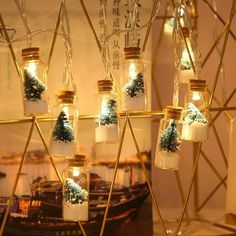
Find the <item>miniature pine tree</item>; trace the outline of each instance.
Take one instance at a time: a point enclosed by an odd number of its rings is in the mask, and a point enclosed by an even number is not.
[[[202,123],[205,124],[207,123],[207,119],[205,117],[194,104],[190,103],[189,103],[187,112],[187,116],[185,117],[185,121],[189,124],[193,123],[194,122]]]
[[[73,131],[71,126],[70,123],[69,119],[67,117],[66,113],[63,111],[61,111],[57,119],[53,133],[52,132],[53,141],[71,142],[74,140]]]
[[[177,125],[175,121],[172,121],[168,126],[162,133],[160,139],[160,144],[161,150],[163,150],[169,152],[176,152],[178,149],[179,151],[180,143],[178,139],[179,134],[178,133],[177,129]]]
[[[81,188],[81,186],[79,184],[75,183],[73,179],[69,178],[67,178],[65,182],[64,198],[66,202],[69,202],[73,204],[81,203],[88,200],[88,193],[85,189]]]
[[[185,58],[186,57],[182,57],[180,66],[180,70],[188,70],[192,69],[192,67],[189,57],[188,56]]]
[[[141,72],[137,74],[135,79],[131,80],[125,87],[125,91],[129,97],[135,97],[140,95],[143,94],[145,89],[144,86],[143,74]]]
[[[116,100],[112,99],[111,99],[107,102],[106,107],[106,111],[108,112],[105,114],[101,114],[100,117],[100,124],[102,125],[117,124],[117,114],[116,112],[117,104]]]
[[[28,70],[24,70],[24,91],[25,97],[27,100],[34,101],[40,100],[42,99],[41,96],[44,90],[45,90],[45,86],[39,82],[39,81],[36,76],[33,76]]]

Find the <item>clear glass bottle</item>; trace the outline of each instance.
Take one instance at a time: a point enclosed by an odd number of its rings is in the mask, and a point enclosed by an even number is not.
[[[45,67],[44,63],[40,60],[39,51],[40,51],[38,47],[29,47],[31,48],[26,48],[22,50],[22,58],[21,71],[23,96],[24,116],[35,116],[43,114],[48,113],[48,98],[46,92],[47,88],[45,74]]]
[[[55,107],[54,106],[53,116],[57,118],[53,125],[53,128],[51,136],[50,147],[50,153],[52,156],[59,157],[73,158],[75,154],[77,135],[78,111],[77,100],[74,91],[62,90],[57,97],[57,103]]]
[[[122,100],[121,105],[121,110],[124,111],[142,111],[147,110],[147,98],[146,93],[145,70],[145,64],[142,62],[140,52],[140,48],[138,47],[128,47],[124,48],[125,58],[123,68],[124,72],[123,73],[121,84],[122,87],[121,92],[121,96]]]
[[[119,127],[117,110],[118,108],[118,104],[116,96],[113,92],[113,83],[111,80],[105,79],[104,80],[100,80],[98,81],[99,103],[99,115],[97,119],[96,120],[95,137],[95,141],[98,143],[105,142],[105,143],[116,142],[119,140]]]
[[[88,221],[89,217],[89,190],[90,174],[85,160],[85,156],[79,155],[75,155],[75,158],[68,160],[68,165],[67,169],[63,172],[63,219],[70,221]]]
[[[182,126],[180,121],[182,108],[180,107],[167,106],[167,109],[166,109],[164,118],[161,119],[159,127],[159,130],[157,142],[155,158],[154,164],[156,167],[164,169],[177,170],[179,165],[179,154],[181,142],[180,138],[181,136],[181,126]]]
[[[180,64],[179,69],[179,82],[182,83],[188,83],[190,79],[195,79],[195,75],[191,61],[189,55],[184,39],[182,39],[181,50],[182,51],[181,56]],[[194,47],[193,42],[190,38],[189,28],[185,27],[183,29],[184,36],[186,40],[188,47],[193,63],[195,63],[194,51]]]
[[[209,94],[207,91],[206,81],[197,79],[199,80],[194,79],[196,80],[190,80],[189,85],[189,91],[186,93],[185,98],[185,108],[183,114],[183,120],[182,139],[191,141],[198,142],[206,141],[208,138],[208,112]]]

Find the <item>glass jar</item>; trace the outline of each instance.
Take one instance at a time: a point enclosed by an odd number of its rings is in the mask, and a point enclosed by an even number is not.
[[[103,80],[99,80],[98,82],[99,100],[99,115],[97,119],[96,120],[95,137],[95,141],[98,143],[103,142],[107,143],[112,142],[117,142],[119,139],[119,133],[118,116],[117,111],[118,107],[118,103],[116,97],[116,95],[112,92],[113,88],[113,83],[111,80],[105,79]]]
[[[50,154],[53,156],[60,157],[73,158],[75,154],[77,134],[78,112],[78,108],[74,91],[63,90],[59,94],[57,98],[57,104],[54,108],[53,116],[57,118],[53,125],[53,128],[51,136],[50,147]]]
[[[140,48],[136,47],[128,47],[124,48],[125,55],[125,59],[123,67],[124,72],[122,78],[121,85],[122,87],[121,92],[122,106],[121,110],[124,111],[143,111],[147,109],[146,89],[145,76],[145,64],[141,61],[140,54]]]
[[[63,172],[63,219],[70,221],[87,221],[89,218],[89,188],[90,174],[87,166],[85,160],[85,156],[80,155],[76,155],[74,159],[70,159],[67,169]]]
[[[29,47],[31,48],[26,48],[22,50],[22,58],[21,71],[23,96],[24,116],[34,116],[43,114],[48,113],[48,98],[46,92],[47,88],[46,84],[45,71],[45,67],[44,63],[40,60],[39,53],[39,47]]]
[[[183,114],[183,122],[182,139],[191,141],[198,142],[206,141],[208,138],[208,109],[209,95],[206,88],[206,81],[204,80],[198,80],[194,79],[196,80],[190,80],[189,85],[189,91],[186,93],[185,98],[185,108]]]
[[[191,61],[189,55],[184,39],[182,39],[181,52],[182,50],[180,63],[179,70],[179,82],[182,83],[188,83],[190,79],[195,79],[195,75]],[[193,44],[191,40],[190,41],[190,36],[189,29],[185,27],[183,29],[183,33],[186,40],[191,57],[193,61],[193,63],[195,63]]]
[[[156,167],[164,169],[177,170],[179,165],[179,155],[181,140],[180,142],[181,130],[181,123],[180,121],[182,108],[180,107],[167,106],[167,108],[165,112],[165,117],[161,119],[159,127],[159,130],[157,142],[155,158],[154,164]]]

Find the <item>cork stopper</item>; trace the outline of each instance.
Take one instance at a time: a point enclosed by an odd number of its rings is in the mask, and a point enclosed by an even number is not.
[[[183,108],[181,107],[167,106],[166,110],[165,117],[169,119],[179,120],[181,116],[181,111],[182,113]]]
[[[74,158],[70,159],[69,160],[69,166],[74,167],[81,167],[85,165],[86,161],[86,156],[84,155],[76,154]]]
[[[61,91],[60,91],[58,96],[57,98],[59,103],[73,104],[74,102],[75,96],[75,92],[73,91],[67,90],[63,90]]]
[[[185,38],[189,38],[190,37],[190,33],[188,28],[187,27],[183,27],[182,30],[183,30],[183,34]]]
[[[39,54],[40,50],[39,47],[29,47],[31,48],[26,48],[22,49],[22,55],[21,53],[22,58],[24,61],[31,60],[39,60]]]
[[[140,53],[140,48],[138,47],[125,47],[124,49],[125,59],[140,59],[141,51]]]
[[[111,80],[105,79],[103,80],[101,80],[97,81],[98,89],[99,94],[101,92],[111,92],[113,88],[113,82]]]
[[[206,86],[206,82],[205,80],[195,79],[190,79],[189,82],[189,90],[192,91],[197,91],[201,92],[206,90],[207,84]]]

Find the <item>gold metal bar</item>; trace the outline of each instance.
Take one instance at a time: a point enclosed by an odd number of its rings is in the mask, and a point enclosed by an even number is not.
[[[232,111],[236,110],[236,106],[232,106],[234,107],[222,107],[210,108],[209,110],[213,112],[214,111],[227,111],[231,110]]]
[[[181,180],[179,174],[179,172],[177,171],[173,171],[175,172],[175,176],[177,181],[178,187],[180,194],[182,204],[184,205],[185,199],[185,198],[182,185]],[[186,215],[187,219],[189,219],[189,215],[187,209],[186,211]]]
[[[81,230],[83,236],[86,236],[86,233],[80,221],[78,221],[78,224]]]
[[[49,156],[50,161],[57,176],[59,181],[61,182],[62,185],[63,183],[62,179],[56,167],[52,157],[45,141],[45,137],[44,139],[43,134],[37,121],[36,120],[35,124],[40,137],[42,141],[45,148],[46,152]]]
[[[33,122],[32,122],[28,137],[26,143],[22,157],[18,170],[14,184],[9,200],[6,210],[1,226],[0,231],[0,236],[2,236],[4,231],[8,216],[9,215],[11,206],[14,196],[18,182],[21,172],[24,162],[25,158],[27,154],[28,147],[32,136],[34,126],[36,121],[36,117],[33,117]]]
[[[100,52],[101,50],[101,46],[99,41],[95,30],[92,23],[87,10],[83,0],[80,0],[80,3],[84,12],[86,18],[88,22],[89,26],[90,27],[95,38],[96,43],[99,49]]]
[[[3,32],[8,44],[8,46],[10,50],[13,61],[18,75],[20,78],[20,71],[19,66],[17,62],[16,58],[11,42],[6,29],[5,26],[1,13],[0,16],[0,21],[3,31]]]
[[[50,50],[48,59],[47,64],[45,70],[45,74],[47,77],[48,73],[50,66],[51,60],[55,45],[57,37],[59,27],[61,18],[61,14],[63,5],[64,4],[62,0],[60,6],[60,7],[57,19],[56,26],[54,33],[54,34]]]
[[[124,139],[127,125],[128,119],[128,114],[127,112],[126,117],[120,140],[117,154],[116,158],[115,167],[113,174],[112,181],[110,187],[107,203],[103,219],[102,224],[101,230],[99,235],[102,236],[104,236],[103,235],[105,228],[106,221],[109,209],[111,199],[112,195],[113,187],[114,186],[117,172],[119,161],[122,149]]]
[[[199,206],[199,186],[198,171],[198,167],[197,165],[196,169],[194,185],[193,187],[194,191],[194,212],[195,216],[199,217],[198,216],[198,210],[197,210]],[[196,159],[198,151],[198,143],[194,142],[193,143],[193,165],[196,161]]]
[[[198,211],[202,211],[201,210],[211,198],[219,188],[226,180],[227,178],[227,174],[222,180],[212,191],[209,195],[203,202],[203,203],[199,206]]]
[[[220,149],[224,162],[226,166],[227,168],[228,166],[227,159],[222,145],[220,139],[216,128],[214,122],[212,122],[212,117],[210,112],[209,111],[209,116],[211,124],[212,124],[212,128],[216,138],[217,143]]]
[[[219,12],[216,12],[209,2],[206,0],[203,1],[208,5],[208,6],[210,9],[217,17],[221,22],[223,25],[226,25],[226,23],[218,13]],[[234,33],[230,30],[231,31],[229,31],[231,35],[234,39],[235,41],[236,39],[236,37]]]
[[[223,179],[217,170],[207,156],[202,150],[201,153],[201,154],[207,163],[211,168],[216,175],[219,179],[221,182]],[[226,183],[224,183],[224,187],[226,188]]]
[[[225,115],[230,119],[228,120],[232,120],[233,117],[232,116],[227,110],[224,110]],[[222,106],[222,105],[219,100],[215,97],[215,96],[214,94],[213,99],[217,104],[218,106]],[[208,92],[211,93],[211,92],[208,87]],[[212,107],[211,109],[213,109]]]
[[[223,108],[224,107],[225,108],[233,97],[236,91],[236,88],[234,88],[234,89],[224,104]],[[223,111],[218,111],[218,112],[214,117],[212,120],[214,123],[215,121],[221,113]]]
[[[213,96],[215,92],[217,84],[219,77],[220,72],[222,63],[223,61],[224,56],[226,47],[227,46],[228,36],[229,34],[232,21],[234,15],[235,7],[236,0],[233,0],[230,15],[228,25],[224,40],[221,52],[220,60],[218,66],[217,72],[216,74],[214,83],[213,88],[210,99],[209,103],[209,107],[211,107],[213,99]]]
[[[152,74],[151,79],[153,84],[153,88],[159,105],[159,108],[162,109],[163,107],[159,92],[158,85],[157,86],[157,81],[154,76],[155,67],[157,59],[159,58],[158,55],[158,51],[160,47],[164,33],[163,34],[164,30],[165,18],[163,18],[161,25],[160,36],[158,38],[157,43],[155,49],[154,57],[152,61]],[[165,11],[165,16],[167,13],[167,9],[168,5],[166,2]]]
[[[129,118],[128,117],[128,122],[133,139],[135,144],[138,155],[138,157],[140,161],[147,184],[152,198],[153,202],[157,215],[159,218],[163,235],[167,236],[167,232],[159,209],[158,203],[155,197],[155,195],[152,188],[148,175],[145,165],[143,161],[139,147],[133,129]]]
[[[149,24],[147,28],[147,29],[144,40],[142,48],[142,51],[144,54],[148,40],[150,33],[152,25],[153,24]],[[150,18],[150,22],[154,16],[156,12],[158,1],[159,0],[155,0],[153,5],[151,14]]]
[[[214,50],[217,45],[224,34],[228,26],[228,23],[227,23],[224,28],[220,35],[219,35],[217,39],[212,46],[202,62],[202,65],[200,66],[204,67],[205,64]]]
[[[184,217],[187,207],[190,197],[191,192],[195,178],[196,178],[196,173],[199,160],[200,156],[200,152],[202,147],[202,143],[199,143],[197,156],[196,157],[193,170],[191,179],[190,184],[187,195],[186,197],[184,206],[181,213],[179,223],[175,232],[175,236],[176,234],[177,236],[179,231]]]

